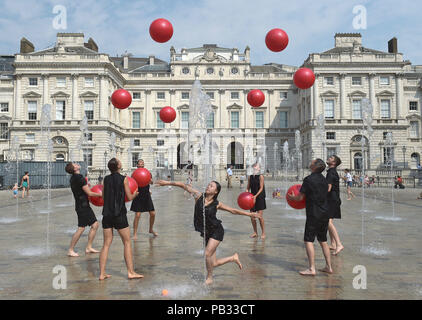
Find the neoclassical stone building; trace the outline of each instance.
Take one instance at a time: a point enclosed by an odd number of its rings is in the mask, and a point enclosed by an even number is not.
[[[249,46],[242,53],[236,48],[223,48],[210,44],[196,48],[176,50],[171,47],[169,63],[153,57],[140,58],[127,54],[120,57],[113,57],[99,51],[98,46],[91,38],[85,44],[83,33],[59,33],[54,47],[39,51],[26,39],[22,38],[20,53],[13,56],[0,56],[0,126],[0,160],[7,158],[11,139],[16,136],[20,144],[21,158],[25,160],[46,160],[47,154],[41,142],[40,120],[43,104],[52,105],[50,136],[53,142],[52,161],[86,160],[92,172],[104,170],[106,160],[115,155],[121,159],[126,170],[140,157],[144,158],[148,168],[186,166],[187,158],[183,152],[188,126],[190,90],[195,79],[199,79],[204,90],[209,96],[214,111],[207,121],[207,125],[218,148],[219,170],[230,164],[245,170],[246,162],[266,152],[264,159],[268,170],[280,169],[282,159],[282,145],[287,140],[292,151],[295,146],[295,130],[301,130],[303,167],[313,157],[339,153],[344,162],[344,168],[360,169],[362,165],[361,142],[361,106],[363,98],[368,98],[374,107],[373,136],[363,147],[368,156],[367,167],[373,169],[381,167],[383,162],[383,136],[388,132],[393,132],[395,166],[415,166],[419,159],[422,145],[420,139],[422,66],[412,66],[397,50],[397,43],[393,38],[388,53],[362,47],[361,34],[336,34],[334,48],[325,52],[310,54],[303,65],[314,70],[316,77],[315,85],[309,90],[298,90],[293,82],[293,76],[298,67],[272,63],[260,66],[251,65]],[[133,101],[127,110],[118,110],[111,105],[110,96],[118,88],[124,88],[132,93]],[[253,109],[247,102],[247,93],[256,87],[265,93],[265,105]],[[158,115],[161,108],[168,105],[177,111],[177,119],[171,124],[162,123]],[[325,140],[315,134],[316,119],[321,113],[325,119]],[[81,130],[82,120],[86,115],[88,122],[88,131]]]

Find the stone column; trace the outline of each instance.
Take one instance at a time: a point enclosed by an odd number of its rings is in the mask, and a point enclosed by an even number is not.
[[[340,119],[345,119],[346,98],[345,89],[345,81],[346,73],[340,73],[340,116],[339,114]]]
[[[144,111],[145,109],[144,118],[144,127],[147,128],[151,128],[151,126],[149,126],[149,121],[148,123],[149,117],[149,105],[148,100],[150,96],[151,92],[151,90],[147,89],[149,90],[145,90],[145,106]]]
[[[396,75],[396,117],[395,117],[397,120],[401,118],[402,118],[402,106],[401,106],[403,99],[402,100],[403,90],[403,76],[405,76],[401,73]]]
[[[313,94],[314,104],[313,111],[313,115],[312,119],[316,119],[319,114],[320,114],[319,105],[319,89],[318,87],[319,83],[318,79],[320,74],[319,73],[315,73],[315,81],[313,87]]]
[[[223,122],[222,111],[222,95],[224,95],[225,91],[224,89],[220,89],[218,90],[219,98],[219,116],[220,120],[219,127],[222,128],[227,126],[223,125],[222,120]]]
[[[24,116],[24,111],[23,113],[24,108],[21,105],[21,82],[22,76],[20,75],[16,75],[16,85],[15,104],[15,113],[14,118],[17,120],[22,120],[21,117],[21,109],[22,111],[22,119]]]
[[[170,106],[174,107],[175,95],[175,91],[174,89],[170,89],[169,91],[170,99]],[[175,126],[174,120],[173,122],[169,124],[170,129],[171,128],[174,128]]]
[[[99,105],[100,103],[99,110],[100,114],[99,115],[99,119],[102,120],[106,120],[108,116],[108,100],[107,83],[106,74],[100,74],[99,77],[100,82],[99,87]]]
[[[72,120],[76,120],[79,118],[78,115],[78,111],[77,107],[78,103],[78,76],[80,76],[76,73],[72,73],[74,74],[71,74],[72,82]]]
[[[373,117],[375,118],[379,118],[379,109],[376,105],[375,86],[375,78],[376,74],[374,73],[370,73],[369,76],[369,98],[371,105],[372,103],[373,111]]]
[[[49,103],[48,92],[48,77],[49,75],[45,73],[41,74],[41,76],[43,82],[43,91],[42,104],[44,105]]]
[[[268,114],[266,115],[268,120],[267,130],[268,129],[272,128],[271,127],[271,95],[272,95],[274,91],[273,89],[269,89],[268,91],[267,89],[268,95]]]

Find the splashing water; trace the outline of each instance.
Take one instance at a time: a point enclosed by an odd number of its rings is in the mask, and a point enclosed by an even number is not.
[[[289,151],[289,146],[288,141],[285,141],[283,145],[283,165],[285,172],[285,190],[284,194],[286,194],[288,190],[289,186],[288,185],[288,169],[290,160]],[[291,210],[291,208],[288,204],[286,199],[285,205],[285,209],[287,210]]]

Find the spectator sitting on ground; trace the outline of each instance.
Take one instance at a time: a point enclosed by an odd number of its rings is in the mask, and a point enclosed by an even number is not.
[[[395,179],[395,183],[394,188],[396,189],[398,185],[400,189],[404,189],[405,188],[403,184],[403,180],[402,180],[401,176],[398,176],[396,180]]]

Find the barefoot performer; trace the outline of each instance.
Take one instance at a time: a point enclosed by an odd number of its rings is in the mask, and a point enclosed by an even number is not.
[[[290,200],[297,201],[301,201],[306,195],[306,220],[304,238],[305,245],[309,263],[309,269],[300,272],[301,275],[306,275],[313,276],[316,274],[315,267],[315,254],[313,242],[316,236],[320,243],[326,262],[325,268],[319,271],[330,273],[333,272],[331,265],[330,254],[330,250],[327,243],[328,215],[327,200],[328,184],[325,178],[321,173],[327,167],[322,159],[316,159],[311,161],[310,168],[313,173],[305,178],[299,193],[295,196],[293,192],[287,195]]]
[[[139,187],[138,190],[139,194],[132,202],[130,210],[135,212],[133,227],[133,240],[137,240],[137,231],[142,211],[143,212],[149,212],[150,217],[149,224],[149,232],[154,236],[159,235],[153,229],[155,219],[155,215],[156,215],[150,191],[150,185],[143,187]],[[144,168],[144,160],[139,159],[137,163],[137,168]],[[152,179],[149,183],[152,184]]]
[[[261,239],[266,239],[264,219],[263,216],[263,212],[266,208],[266,203],[265,199],[266,195],[265,193],[264,176],[259,173],[261,169],[259,163],[256,163],[252,166],[254,174],[248,177],[248,183],[246,191],[248,193],[250,189],[254,197],[255,203],[254,207],[249,211],[253,212],[257,212],[262,232]],[[257,224],[255,218],[251,218],[251,221],[253,228],[254,233],[249,237],[253,238],[257,237]]]
[[[221,241],[223,241],[224,231],[221,221],[216,218],[217,209],[227,211],[233,214],[244,215],[251,217],[258,217],[257,213],[252,213],[235,209],[225,205],[217,200],[218,195],[221,189],[221,185],[215,181],[209,183],[204,194],[194,189],[189,185],[179,182],[172,182],[160,180],[155,183],[160,186],[170,186],[168,185],[179,187],[192,194],[195,199],[194,224],[196,231],[200,232],[202,238],[203,237],[205,232],[205,243],[206,243],[205,253],[207,272],[207,277],[205,284],[209,285],[213,281],[212,277],[213,269],[229,262],[235,262],[242,270],[242,266],[237,253],[229,257],[218,259],[216,257],[216,250]],[[205,204],[205,231],[204,233],[204,220],[203,213]]]
[[[340,193],[339,180],[339,176],[337,172],[337,167],[341,164],[341,160],[337,155],[333,155],[328,158],[327,162],[328,168],[326,178],[328,185],[328,206],[329,220],[328,231],[330,236],[331,242],[330,250],[334,250],[333,256],[339,254],[344,248],[341,242],[337,231],[333,223],[333,219],[341,219],[341,210],[340,206],[341,204]]]
[[[133,265],[133,257],[130,236],[130,230],[127,218],[127,211],[125,203],[125,194],[129,200],[133,200],[138,194],[137,190],[132,194],[130,190],[128,179],[119,173],[122,166],[120,160],[113,158],[107,163],[111,174],[104,178],[103,197],[104,201],[102,222],[104,237],[104,243],[101,250],[99,263],[100,267],[100,275],[99,280],[103,280],[112,276],[105,273],[105,271],[108,254],[113,238],[113,228],[117,229],[124,246],[124,258],[126,263],[128,274],[128,279],[132,279],[143,278],[143,275],[135,273]]]
[[[68,256],[72,257],[76,257],[80,256],[73,249],[84,231],[86,226],[90,226],[90,230],[88,236],[88,243],[85,250],[85,254],[94,253],[98,253],[100,252],[92,248],[92,244],[94,240],[99,224],[93,211],[89,203],[88,196],[97,197],[101,197],[102,193],[96,193],[91,191],[85,179],[80,173],[80,165],[76,163],[68,163],[65,168],[66,172],[72,175],[70,179],[70,184],[75,200],[75,208],[78,218],[78,228],[72,238],[68,252]]]

